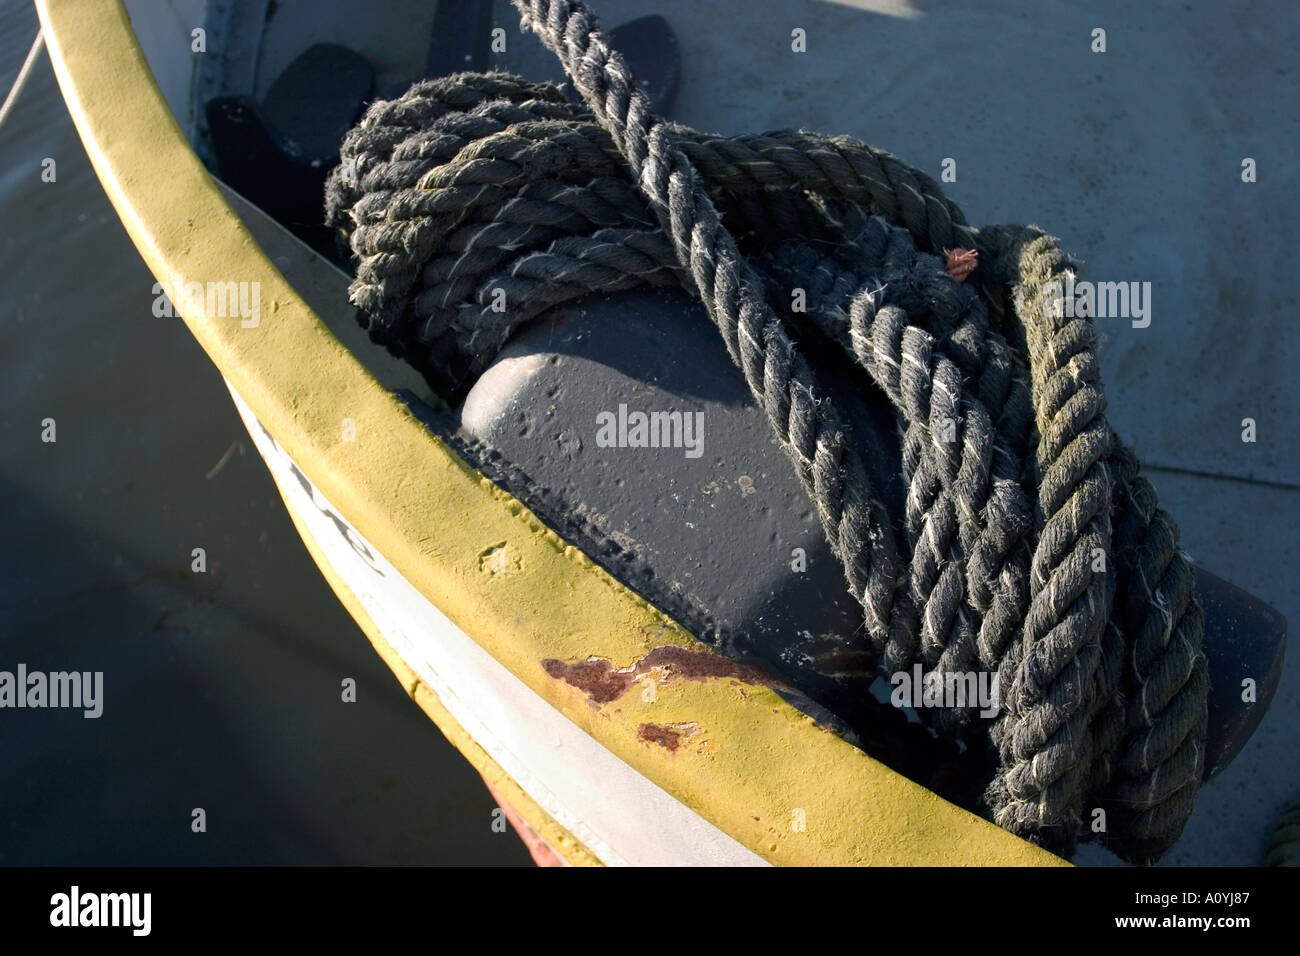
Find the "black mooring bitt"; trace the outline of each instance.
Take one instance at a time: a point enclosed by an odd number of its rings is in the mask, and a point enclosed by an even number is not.
[[[1205,778],[1210,779],[1232,760],[1256,730],[1276,692],[1282,676],[1286,637],[1286,619],[1281,613],[1236,585],[1198,567],[1196,571],[1198,591],[1205,611],[1204,648],[1211,680]]]
[[[320,245],[330,238],[323,225],[322,198],[327,173],[339,160],[339,147],[346,132],[358,119],[373,90],[374,76],[371,66],[362,56],[336,44],[317,44],[304,51],[282,72],[261,102],[246,94],[212,98],[205,107],[214,156],[220,176],[230,187],[309,242]]]
[[[680,77],[680,51],[675,32],[662,16],[652,14],[628,21],[606,32],[607,40],[624,58],[656,113],[663,115],[671,109]],[[433,29],[426,66],[426,77],[435,77],[466,71],[481,72],[492,68],[491,37],[493,26],[493,0],[439,0],[435,10]]]
[[[675,606],[743,635],[741,651],[775,661],[786,678],[816,699],[819,689],[844,700],[850,686],[817,675],[826,665],[827,636],[858,632],[861,612],[843,585],[841,568],[830,553],[815,513],[702,307],[683,293],[639,291],[589,299],[554,311],[519,332],[474,386],[461,409],[462,427],[501,455],[653,570],[658,588],[670,591]],[[1205,647],[1212,682],[1205,778],[1227,766],[1258,725],[1280,682],[1286,620],[1265,603],[1217,576],[1196,570],[1206,618]],[[897,428],[883,397],[870,403],[825,383],[853,423],[856,440],[881,451],[867,462],[890,508],[901,509]],[[634,447],[628,424],[634,413],[660,413],[657,423],[667,428],[659,447]],[[848,641],[834,659],[851,672],[855,658]],[[682,412],[680,425],[666,415]]]
[[[679,84],[681,63],[679,46],[674,32],[666,20],[658,15],[648,15],[623,23],[608,32],[609,44],[620,53],[657,114],[663,116],[671,110]]]
[[[493,0],[438,0],[435,9],[432,34],[426,62],[426,77],[438,77],[466,71],[482,72],[488,69],[493,17]]]

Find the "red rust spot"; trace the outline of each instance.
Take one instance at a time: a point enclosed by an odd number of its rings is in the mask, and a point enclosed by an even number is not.
[[[638,739],[644,742],[657,743],[670,751],[676,751],[682,734],[678,730],[651,723],[641,723],[638,732]]]
[[[671,645],[656,647],[626,670],[616,670],[607,659],[594,658],[570,664],[556,659],[544,659],[542,665],[548,675],[583,691],[594,703],[605,704],[616,700],[628,691],[640,676],[661,667],[667,674],[666,680],[679,679],[698,681],[720,678],[732,678],[736,681],[761,686],[774,686],[778,683],[771,677],[755,667],[741,664],[706,650],[696,650]]]
[[[712,678],[733,677],[745,683],[769,686],[774,683],[773,679],[757,668],[741,664],[706,650],[696,650],[675,646],[662,646],[654,649],[635,666],[638,674],[658,666],[668,667],[674,675],[689,680],[703,681]]]
[[[621,697],[632,684],[634,675],[629,672],[615,671],[609,661],[604,659],[592,659],[571,664],[554,659],[546,659],[542,663],[548,675],[561,680],[587,693],[591,700],[597,703],[608,703]]]

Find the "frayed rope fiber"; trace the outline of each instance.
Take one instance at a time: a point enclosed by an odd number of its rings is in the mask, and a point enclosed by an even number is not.
[[[498,73],[464,74],[417,84],[399,99],[374,104],[347,137],[327,187],[327,216],[358,260],[351,296],[374,340],[415,365],[445,397],[461,396],[519,326],[559,304],[591,294],[651,286],[682,286],[700,299],[799,476],[863,613],[865,637],[886,673],[921,665],[943,676],[982,671],[1000,676],[1001,710],[992,722],[980,720],[977,706],[943,711],[937,729],[996,751],[997,768],[983,798],[998,825],[1062,854],[1097,836],[1127,860],[1152,862],[1177,840],[1191,812],[1203,770],[1208,688],[1201,606],[1176,527],[1106,421],[1093,321],[1059,308],[1059,291],[1075,272],[1054,238],[1026,225],[972,228],[933,180],[883,151],[851,139],[788,131],[724,138],[660,120],[585,6],[571,0],[514,0],[524,23],[558,56],[585,105],[568,104],[557,88]],[[906,513],[897,524],[882,501],[848,421],[818,386],[832,349],[894,407],[901,437]],[[1105,810],[1106,832],[1094,833],[1098,810]]]

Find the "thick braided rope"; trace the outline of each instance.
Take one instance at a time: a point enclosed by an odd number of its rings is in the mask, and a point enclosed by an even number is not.
[[[1094,334],[1077,328],[1077,320],[1062,319],[1042,298],[1050,282],[1063,280],[1074,267],[1052,239],[1032,227],[1006,226],[983,230],[981,238],[997,258],[1014,263],[1019,277],[1013,296],[1018,316],[1045,311],[1048,323],[1022,323],[1032,348],[1037,324],[1039,348],[1047,350],[1042,396],[1035,399],[1051,422],[1050,434],[1040,441],[1039,465],[1047,458],[1058,472],[1092,475],[1098,468],[1097,448],[1109,449],[1100,463],[1112,477],[1112,544],[1105,556],[1114,568],[1104,573],[1116,602],[1103,642],[1093,733],[1099,765],[1092,766],[1092,779],[1110,781],[1091,809],[1104,808],[1123,839],[1118,848],[1128,859],[1147,862],[1157,857],[1177,838],[1190,814],[1203,772],[1209,678],[1202,644],[1204,620],[1190,560],[1178,547],[1178,529],[1168,514],[1157,508],[1155,491],[1140,474],[1136,458],[1105,424],[1100,396],[1087,394],[1088,385],[1099,391]],[[1079,526],[1084,502],[1064,495],[1069,473],[1054,487],[1044,474],[1041,502],[1062,501],[1055,513],[1045,508],[1045,535],[1064,524]],[[1056,555],[1070,560],[1057,540],[1040,541],[1039,555],[1047,565]],[[1123,648],[1122,657],[1109,648]]]
[[[748,268],[697,180],[697,174],[663,123],[657,121],[620,58],[603,41],[587,8],[567,0],[516,0],[522,21],[556,54],[598,122],[612,136],[676,248],[680,262],[689,264],[701,299],[753,388],[759,356],[744,356],[732,340],[741,329],[777,326],[766,302],[757,296],[758,277]],[[906,315],[896,308],[872,315],[870,296],[856,296],[850,312],[856,355],[914,425],[961,423],[961,440],[928,442],[937,459],[936,473],[953,496],[967,546],[988,564],[1023,561],[1024,553],[1015,547],[1027,529],[1016,482],[990,475],[987,448],[992,425],[979,403],[962,399],[962,380],[953,363],[935,360],[925,332],[906,327]],[[1019,762],[1006,773],[1011,804],[997,808],[998,821],[1019,831],[1061,825],[1053,840],[1067,847],[1077,827],[1081,768],[1091,760],[1074,760],[1087,746],[1086,724],[1092,700],[1073,686],[1061,686],[1051,702],[1056,708],[1045,715],[1040,685],[1069,668],[1068,678],[1090,689],[1098,662],[1087,646],[1088,626],[1074,623],[1050,630],[1054,622],[1041,617],[1032,622],[1053,640],[1049,652],[1033,660],[1047,662],[1022,693],[1015,693],[1003,719],[1025,732],[1013,736],[1018,749],[1003,749]],[[1027,797],[1039,806],[1037,818],[1020,809]],[[1081,615],[1102,619],[1103,608],[1090,604]],[[1040,752],[1023,756],[1026,743],[1039,742]],[[1024,707],[1037,708],[1028,719],[1016,713]],[[1024,660],[1035,650],[1027,636]],[[1069,650],[1082,651],[1068,661],[1060,661]],[[1028,764],[1041,754],[1050,759]],[[1093,503],[1110,503],[1102,495]],[[991,489],[997,500],[984,498]]]
[[[1036,465],[1040,474],[1040,532],[1035,561],[1034,600],[1040,616],[1027,622],[1026,647],[1035,647],[1015,685],[1020,722],[1012,738],[1005,724],[993,729],[1011,768],[995,784],[991,796],[1002,824],[1017,830],[1063,825],[1050,812],[1072,793],[1086,798],[1115,774],[1111,792],[1098,802],[1114,814],[1131,858],[1151,859],[1181,831],[1202,772],[1208,680],[1199,641],[1203,626],[1189,562],[1177,549],[1176,529],[1166,514],[1155,509],[1154,491],[1138,473],[1135,458],[1115,440],[1103,417],[1093,328],[1086,320],[1059,321],[1051,303],[1033,300],[1070,267],[1053,242],[1034,230],[1020,230],[1018,301],[1023,312],[1050,319],[1025,323],[1027,346],[1040,355],[1035,363],[1039,440]],[[1006,343],[979,321],[966,321],[947,343],[994,407],[1005,410],[999,423],[1014,441],[1025,400],[1024,379],[1004,374]],[[890,283],[877,279],[867,301],[875,308],[885,292],[898,302],[938,303],[948,291],[934,269]],[[806,261],[788,266],[786,282],[804,273],[832,290],[832,302],[852,285],[821,263]],[[1090,573],[1097,554],[1108,555],[1107,523],[1114,510],[1122,530],[1113,546],[1120,574]],[[1110,614],[1116,576],[1125,592],[1121,612],[1136,643],[1125,674],[1123,632]],[[914,532],[917,500],[927,494],[924,472],[905,459],[910,482],[908,529]],[[913,534],[915,593],[918,566],[932,567],[941,555]],[[1116,693],[1122,683],[1130,703],[1129,738],[1117,767],[1115,751],[1125,730],[1125,712]],[[1122,502],[1107,502],[1110,468]],[[879,247],[881,238],[858,235],[854,246]],[[910,428],[904,458],[910,460],[916,447]],[[966,308],[961,314],[978,318],[978,311]],[[889,257],[898,265],[897,242]]]
[[[904,463],[909,489],[906,529],[912,550],[911,582],[888,620],[872,619],[872,604],[863,599],[871,635],[896,667],[918,654],[938,671],[994,666],[1017,695],[995,730],[1006,764],[989,795],[1000,822],[1054,846],[1067,847],[1086,799],[1116,778],[1115,807],[1131,809],[1133,825],[1167,846],[1180,832],[1196,784],[1170,787],[1169,761],[1198,739],[1165,714],[1196,712],[1194,678],[1167,687],[1134,710],[1125,762],[1111,757],[1125,728],[1115,688],[1125,655],[1105,578],[1095,600],[1085,583],[1064,621],[1046,631],[1024,669],[1021,624],[1028,609],[1030,488],[1040,465],[1053,475],[1055,445],[1026,462],[1031,427],[1029,375],[1021,359],[1033,319],[1010,323],[1004,339],[984,315],[984,300],[1001,316],[1011,299],[1001,291],[1019,278],[1009,250],[1036,237],[989,229],[974,236],[935,184],[877,149],[809,134],[771,134],[732,141],[667,126],[690,158],[683,171],[661,173],[660,201],[649,208],[630,186],[620,151],[584,110],[563,104],[554,90],[502,77],[464,75],[449,83],[421,84],[395,104],[377,105],[344,145],[345,164],[331,181],[331,218],[348,232],[361,261],[353,299],[371,315],[372,335],[392,347],[427,369],[491,356],[515,325],[559,300],[599,289],[678,280],[697,287],[705,263],[705,303],[734,310],[715,318],[736,359],[745,304],[753,316],[769,308],[753,295],[757,283],[780,272],[774,259],[764,278],[749,268],[700,187],[706,187],[728,222],[762,238],[791,235],[838,242],[839,256],[814,257],[792,273],[807,287],[826,279],[825,301],[850,305],[813,311],[827,335],[860,361],[896,402],[905,421]],[[1037,542],[1035,595],[1049,620],[1063,592],[1058,551],[1073,534],[1072,555],[1105,531],[1085,525]],[[986,296],[951,281],[922,250],[950,243],[980,247]],[[1053,376],[1035,376],[1044,421],[1066,434],[1088,430],[1087,405],[1044,393]],[[1137,521],[1132,550],[1170,582],[1157,595],[1180,583],[1176,548],[1147,548],[1156,520]],[[1142,689],[1157,675],[1190,674],[1164,665],[1173,628],[1154,629],[1145,663],[1126,678]],[[861,486],[851,470],[839,488],[820,482],[792,455],[826,522],[823,495]],[[509,319],[495,322],[484,308],[483,292],[511,279]],[[695,250],[696,228],[684,229],[681,211],[712,213],[714,246]],[[769,313],[758,326],[772,338],[757,343],[761,352],[794,348]],[[755,389],[756,354],[738,359],[760,403],[770,410],[769,382]],[[962,426],[954,448],[934,441],[935,426],[954,419]],[[860,207],[901,219],[916,235],[881,228]],[[1068,653],[1098,621],[1105,647]],[[1107,485],[1104,476],[1083,487],[1085,504]],[[1038,494],[1054,505],[1060,481]],[[1054,426],[1052,401],[1070,412]],[[1078,568],[1070,566],[1065,584],[1077,589]],[[635,112],[633,90],[624,95],[625,113]],[[854,555],[846,554],[846,575],[854,582]],[[1160,737],[1142,743],[1143,722]],[[710,170],[701,184],[689,162]],[[694,189],[671,191],[674,175]],[[891,534],[887,519],[867,534]],[[1060,508],[1039,518],[1044,529]],[[1044,744],[1031,756],[1025,740]]]
[[[671,128],[656,118],[622,61],[603,40],[589,11],[580,4],[518,4],[523,25],[535,31],[559,58],[601,127],[612,137],[664,232],[672,239],[678,263],[689,270],[694,287],[754,395],[792,456],[805,487],[811,489],[835,554],[846,564],[850,585],[866,610],[868,631],[878,640],[889,635],[892,621],[884,610],[908,604],[906,594],[896,593],[898,557],[892,545],[885,560],[865,561],[866,555],[885,550],[872,542],[882,539],[888,522],[876,525],[848,519],[881,510],[867,483],[866,472],[855,449],[844,444],[842,425],[827,439],[817,436],[831,431],[818,421],[834,413],[825,397],[815,398],[807,386],[792,391],[784,366],[799,371],[797,382],[811,377],[780,322],[759,292],[763,281],[743,256],[700,183],[698,173],[675,144]],[[799,445],[828,449],[822,457],[827,466],[807,474],[808,455]],[[874,588],[863,588],[865,576],[853,565],[877,571]],[[892,625],[910,626],[910,614],[893,614]]]
[[[919,398],[904,396],[899,388],[905,371],[926,366],[918,351],[937,356],[945,380],[973,380],[976,385],[968,414],[994,420],[993,435],[981,444],[993,450],[987,471],[1007,483],[1006,496],[1021,519],[1008,530],[1013,543],[1028,526],[1028,505],[1017,483],[1031,422],[1026,372],[1004,339],[988,330],[983,303],[968,287],[951,281],[935,257],[917,253],[907,233],[873,217],[847,239],[863,253],[855,267],[881,261],[883,271],[876,277],[841,272],[805,243],[784,243],[763,260],[766,270],[786,287],[802,282],[809,284],[810,314],[825,334],[861,363],[902,410],[908,426],[904,438],[904,473],[909,482],[905,521],[912,553],[912,594],[922,609],[921,657],[930,668],[946,673],[978,666],[997,671],[1010,687],[1014,658],[1007,648],[1023,612],[1027,551],[1000,569],[996,559],[964,576],[966,546],[959,543],[959,526],[968,529],[967,544],[974,542],[979,560],[979,514],[991,501],[956,485],[957,494],[945,493],[945,479],[929,449],[936,443],[929,427],[932,411],[917,408]],[[1008,575],[998,593],[985,586],[976,601],[982,626],[976,634],[961,602],[963,582],[996,580],[1001,569]],[[846,314],[841,305],[845,290],[861,288]],[[899,323],[918,319],[924,324],[898,336]],[[910,333],[914,346],[906,354],[900,345]]]
[[[412,356],[408,329],[430,292],[449,303],[457,299],[457,288],[428,289],[429,274],[453,276],[468,256],[478,256],[494,268],[504,252],[549,238],[558,223],[538,220],[534,207],[516,200],[541,200],[541,195],[512,193],[531,175],[547,169],[579,176],[569,190],[576,213],[599,225],[601,213],[581,195],[602,190],[587,170],[600,167],[599,150],[563,122],[570,114],[558,110],[551,125],[526,124],[534,115],[511,103],[477,103],[462,119],[398,141],[388,165],[375,163],[374,155],[400,134],[370,137],[369,128],[388,121],[388,113],[370,113],[344,144],[345,161],[329,194],[329,221],[347,223],[352,249],[361,259],[352,299],[370,318],[371,336],[425,368],[440,366],[439,346],[460,341],[466,353],[489,358],[515,325],[568,296],[637,285],[677,261],[660,230],[601,230],[584,241],[554,241],[542,251],[516,260],[504,285],[481,290],[484,298],[502,288],[511,309],[493,313],[487,301],[452,311],[437,310],[414,337],[429,351]],[[846,428],[832,402],[814,391],[815,376],[769,308],[739,308],[742,285],[760,284],[733,245],[716,249],[701,243],[699,255],[716,264],[718,279],[701,261],[692,272],[705,276],[724,340],[818,510],[827,537],[865,611],[867,631],[879,644],[887,641],[890,627],[906,630],[911,616],[895,604],[908,600],[898,587],[900,557],[887,512],[871,487],[858,450],[846,440]],[[461,227],[471,211],[487,213],[490,225]],[[507,240],[489,230],[511,222],[521,228]],[[540,158],[526,147],[533,139],[555,148]],[[612,183],[606,183],[613,210],[624,200]],[[450,383],[459,387],[477,368],[472,365]],[[446,105],[435,101],[430,111],[436,119],[446,115]],[[394,189],[416,175],[420,190]],[[409,300],[423,271],[426,291]],[[516,97],[522,92],[502,81],[501,92]],[[503,135],[476,141],[470,137],[491,132]],[[641,243],[628,265],[629,244]],[[442,88],[426,83],[422,92],[434,93]],[[678,191],[678,205],[693,193]],[[527,151],[527,168],[515,161]]]
[[[1003,745],[1004,771],[990,793],[999,823],[1013,830],[1040,833],[1048,843],[1065,848],[1076,831],[1094,761],[1092,729],[1096,700],[1113,700],[1114,686],[1097,686],[1100,649],[1094,650],[1079,620],[1066,617],[1052,635],[1073,643],[1057,653],[1064,665],[1042,674],[1032,670],[1034,657],[1022,666],[1023,654],[1007,653],[1006,644],[983,648],[986,665],[1011,681],[1013,703],[994,730],[994,740],[1017,743],[1021,749]],[[930,446],[923,431],[929,418],[926,407],[916,410],[921,399],[900,394],[900,382],[915,368],[913,388],[923,394],[925,379],[957,389],[961,380],[947,369],[942,358],[933,363],[934,344],[914,328],[912,347],[896,348],[905,314],[895,306],[882,306],[884,290],[877,286],[854,299],[850,309],[850,335],[855,356],[902,409],[909,423],[904,458]],[[913,488],[909,496],[909,533],[915,530],[913,514],[918,497],[925,496],[927,505],[935,504],[934,483],[914,461],[905,460]],[[1062,605],[1093,612],[1095,626],[1107,627],[1111,595],[1104,593],[1099,600],[1076,603],[1078,595],[1066,593]],[[965,501],[959,511],[968,526],[974,526],[980,499],[954,482],[947,485],[950,500]],[[1007,561],[1002,572],[1009,576],[1013,598],[1023,598],[1027,551],[1020,548],[1017,561]],[[1016,479],[1019,467],[1011,462],[1000,477],[1008,491],[1002,498],[1026,516]],[[925,539],[912,536],[914,583],[919,579],[919,569],[945,556],[939,553],[928,558]],[[977,428],[984,428],[981,406],[971,401],[965,413]],[[1024,647],[1042,650],[1049,642],[1028,632]],[[966,537],[966,546],[978,546],[977,537],[986,529],[974,528]],[[1050,446],[1040,442],[1040,459],[1052,455]],[[1077,569],[1072,569],[1070,586],[1079,587]],[[958,662],[971,655],[957,644]],[[969,331],[976,335],[981,323],[971,321]],[[1005,450],[997,459],[1009,463],[1012,456]],[[1016,377],[1019,393],[1025,389],[1024,377]],[[1024,520],[1011,534],[1023,535]],[[1035,697],[1025,693],[1026,685],[1038,693]],[[998,508],[998,502],[988,500],[988,508]],[[1040,579],[1037,594],[1045,593]],[[990,441],[977,443],[988,450]]]

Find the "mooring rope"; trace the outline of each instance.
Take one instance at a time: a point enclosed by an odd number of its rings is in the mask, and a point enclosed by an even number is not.
[[[44,46],[43,30],[38,29],[28,53],[15,78],[3,102],[0,106],[0,127],[4,124],[13,110],[19,97],[30,77],[37,59]]]
[[[1190,813],[1203,770],[1208,681],[1192,567],[1178,547],[1177,530],[1106,421],[1093,322],[1053,306],[1075,267],[1052,238],[1027,225],[973,229],[933,180],[885,152],[851,139],[790,131],[731,137],[705,134],[659,119],[584,5],[572,0],[514,0],[523,20],[559,58],[586,105],[569,104],[557,88],[501,74],[465,74],[419,83],[397,100],[375,103],[347,138],[327,188],[327,216],[358,258],[351,294],[374,340],[415,364],[446,397],[464,393],[518,327],[558,304],[602,291],[677,284],[699,297],[815,506],[884,668],[902,671],[918,661],[941,676],[983,670],[1000,675],[1003,708],[986,735],[972,707],[945,713],[941,729],[995,745],[1000,766],[985,795],[991,817],[1015,833],[1067,854],[1078,839],[1101,838],[1128,860],[1153,861],[1178,838]],[[907,512],[898,528],[877,492],[849,421],[825,394],[826,348],[835,349],[893,403],[901,431]],[[940,256],[949,249],[963,265],[950,271]]]

